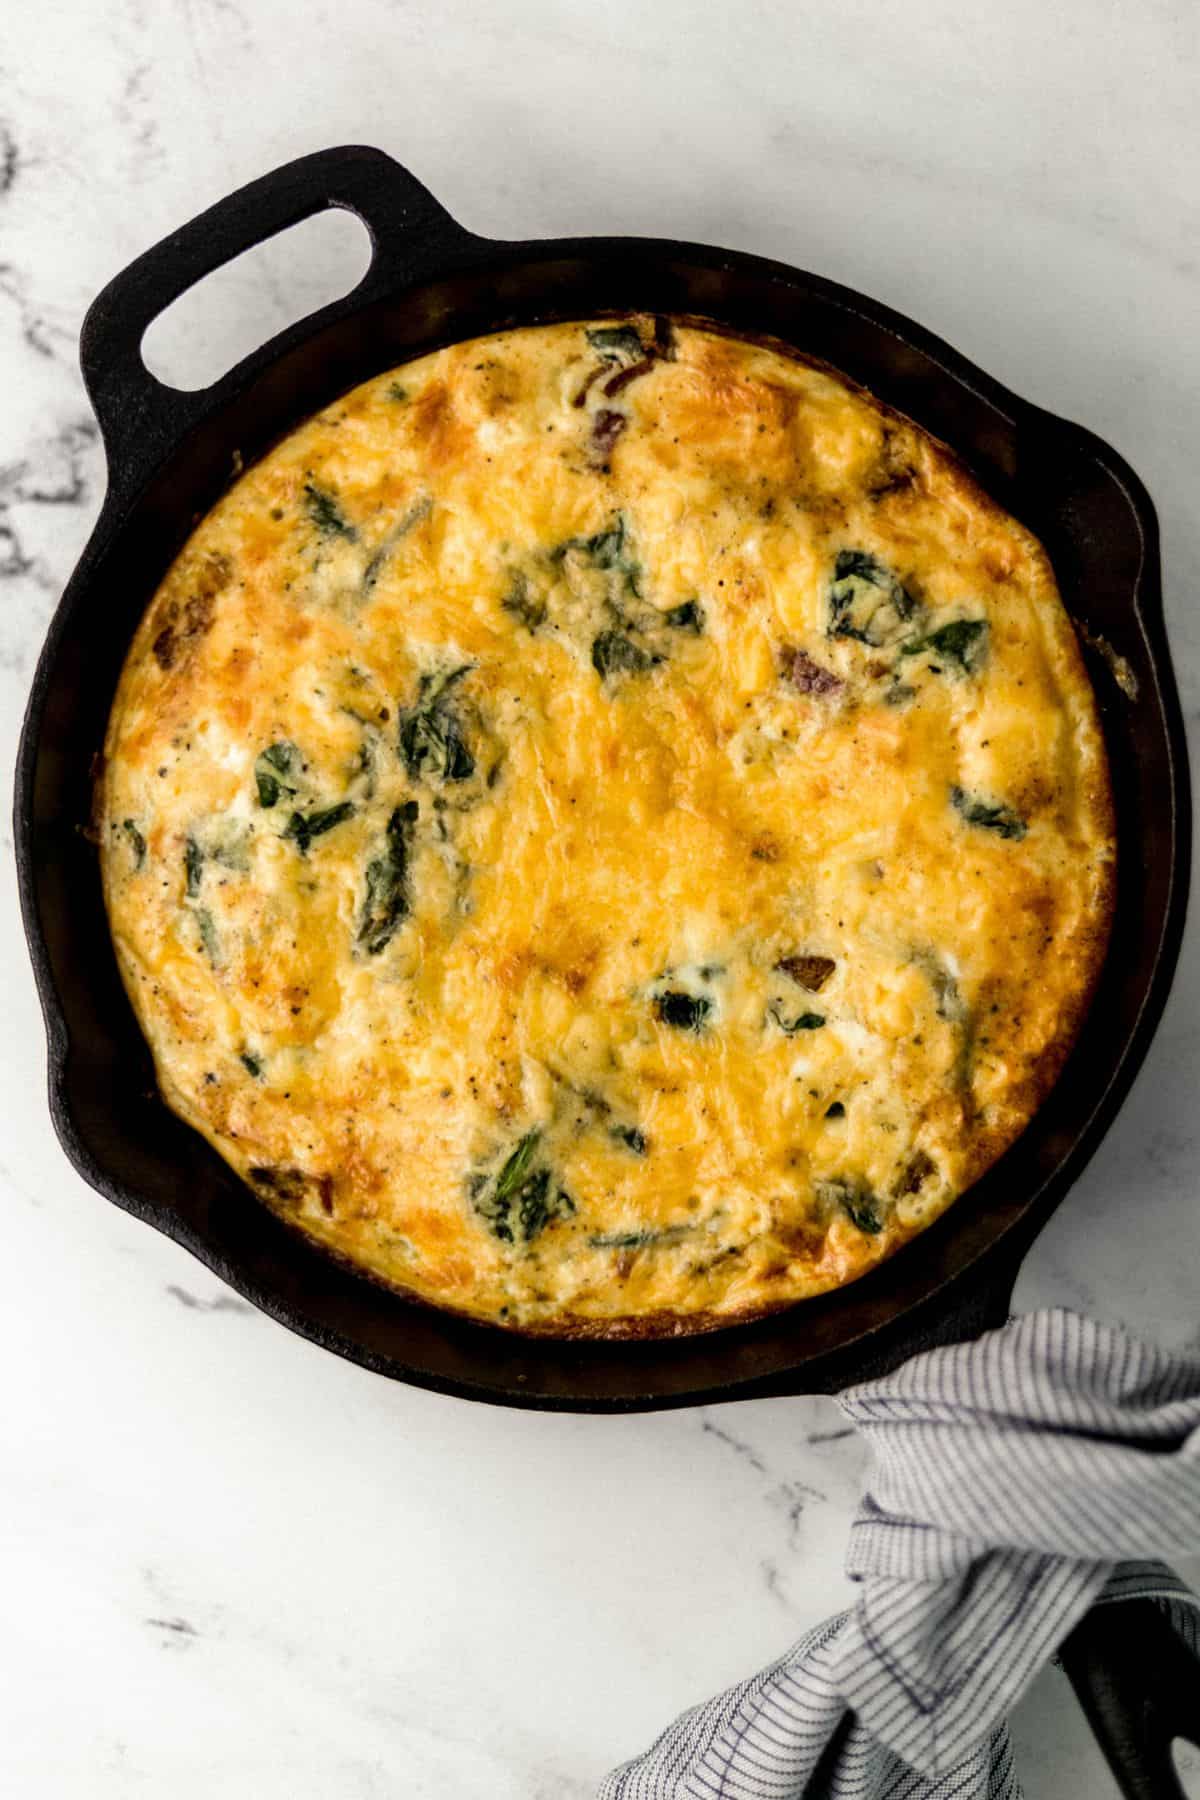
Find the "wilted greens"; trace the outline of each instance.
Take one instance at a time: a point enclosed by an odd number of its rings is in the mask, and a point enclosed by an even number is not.
[[[539,1156],[542,1137],[540,1127],[524,1135],[493,1177],[477,1174],[467,1182],[472,1206],[498,1240],[516,1245],[529,1245],[552,1221],[575,1213],[574,1202]]]
[[[296,843],[301,855],[306,856],[313,841],[329,832],[354,814],[355,808],[351,802],[345,801],[328,807],[304,813],[293,811],[281,836]]]
[[[858,550],[841,550],[836,557],[833,579],[829,592],[828,636],[851,638],[873,647],[881,647],[895,642],[910,623],[919,617],[922,608],[895,574],[871,554]]]
[[[385,845],[382,853],[368,861],[366,873],[366,892],[356,941],[360,949],[371,956],[380,954],[391,940],[398,926],[409,911],[408,875],[412,828],[418,816],[418,803],[410,800],[392,811],[387,825]]]
[[[334,495],[310,480],[305,484],[303,492],[305,507],[309,517],[320,535],[324,537],[341,536],[354,541],[358,535],[357,530],[347,519]]]
[[[268,809],[275,806],[282,795],[294,796],[299,790],[293,778],[300,765],[300,754],[295,744],[288,741],[280,741],[267,746],[256,759],[254,771],[259,805]]]
[[[681,990],[666,990],[655,996],[654,1005],[656,1016],[662,1022],[676,1029],[698,1033],[703,1030],[713,1010],[713,1002],[706,997],[694,995]]]
[[[882,1204],[865,1183],[856,1177],[837,1177],[818,1184],[818,1195],[828,1204],[839,1208],[863,1234],[876,1235],[882,1231],[884,1220]]]
[[[411,780],[455,782],[469,778],[475,771],[476,763],[466,740],[464,727],[452,701],[450,689],[470,672],[472,665],[467,664],[448,671],[420,676],[416,703],[400,715],[399,750]]]
[[[1020,841],[1027,833],[1027,824],[1014,810],[1002,803],[993,802],[954,786],[950,793],[952,805],[966,823],[977,828],[992,831],[1002,838]]]
[[[963,619],[951,621],[930,633],[907,640],[901,644],[899,654],[903,657],[926,653],[940,658],[953,669],[964,674],[973,673],[980,667],[986,654],[989,626],[985,619]]]

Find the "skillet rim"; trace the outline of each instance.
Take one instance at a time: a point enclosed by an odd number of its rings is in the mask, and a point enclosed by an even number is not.
[[[1118,453],[1094,434],[1022,399],[922,327],[859,293],[769,259],[671,240],[608,238],[495,243],[463,231],[433,202],[432,224],[451,227],[439,258],[435,230],[429,254],[401,279],[385,270],[383,288],[372,281],[375,263],[354,292],[267,343],[205,391],[182,397],[183,428],[176,423],[155,467],[112,479],[96,526],[51,622],[33,683],[18,755],[14,818],[20,899],[48,1039],[50,1108],[58,1138],[77,1171],[104,1196],[176,1240],[262,1310],[320,1345],[375,1371],[441,1392],[546,1410],[623,1411],[708,1402],[760,1393],[826,1391],[841,1375],[874,1372],[908,1354],[929,1333],[954,1335],[965,1319],[1002,1318],[1019,1256],[1091,1156],[1136,1075],[1166,1000],[1182,936],[1190,855],[1186,748],[1161,610],[1156,519],[1147,491]],[[34,824],[35,785],[48,704],[67,630],[153,484],[197,431],[214,426],[263,373],[328,329],[383,305],[402,306],[440,277],[527,268],[544,261],[650,260],[800,289],[899,341],[950,382],[1001,415],[1017,434],[1042,434],[1065,460],[1100,468],[1118,487],[1139,534],[1141,560],[1129,597],[1145,645],[1171,778],[1163,801],[1173,854],[1162,924],[1142,981],[1138,1007],[1107,1078],[1093,1096],[1065,1151],[1038,1186],[954,1269],[838,1345],[806,1355],[802,1344],[768,1371],[739,1368],[760,1322],[736,1323],[680,1340],[625,1338],[633,1353],[700,1345],[730,1354],[701,1359],[730,1367],[698,1385],[622,1380],[619,1392],[545,1391],[519,1374],[505,1387],[487,1378],[496,1338],[521,1341],[543,1358],[551,1351],[614,1350],[621,1341],[529,1336],[472,1320],[464,1324],[481,1341],[483,1376],[423,1369],[318,1320],[267,1287],[168,1208],[139,1194],[96,1156],[81,1127],[70,1078],[71,1038],[40,914]],[[84,323],[83,357],[111,461],[121,437],[95,386],[93,319],[104,319],[114,290],[173,244],[170,238],[141,258],[101,294]],[[906,1250],[847,1288],[775,1312],[771,1319],[806,1319],[875,1283],[905,1258]],[[348,150],[300,160],[310,166],[349,156],[424,189],[382,153]],[[970,1208],[975,1184],[920,1241]],[[750,331],[717,315],[716,328],[761,341],[778,333]],[[235,201],[299,168],[295,163],[230,198]],[[951,438],[950,449],[977,481],[976,462]],[[286,429],[325,403],[308,397]],[[520,319],[521,324],[573,315],[571,308]],[[782,345],[810,361],[826,360],[785,338]],[[465,1326],[443,1310],[423,1306],[425,1313]],[[176,239],[230,204],[222,201]],[[411,351],[413,358],[435,346],[427,339]],[[436,341],[479,335],[474,328]],[[390,1292],[400,1308],[415,1303]]]

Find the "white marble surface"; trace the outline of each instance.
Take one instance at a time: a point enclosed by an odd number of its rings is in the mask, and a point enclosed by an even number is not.
[[[249,1310],[181,1252],[90,1194],[58,1153],[43,1104],[43,1039],[18,925],[5,826],[0,1033],[0,1363],[6,1375],[0,1434],[0,1790],[32,1800],[226,1795],[238,1800],[582,1800],[606,1765],[641,1746],[677,1709],[766,1660],[848,1593],[839,1564],[862,1467],[829,1402],[796,1400],[618,1420],[506,1414],[392,1386],[313,1349]],[[6,769],[42,631],[99,505],[104,475],[74,357],[78,321],[96,288],[131,256],[230,187],[297,153],[340,141],[373,141],[407,161],[469,225],[495,234],[653,231],[746,247],[826,271],[910,311],[1012,385],[1109,436],[1147,480],[1162,513],[1170,623],[1190,724],[1200,715],[1200,110],[1200,12],[1186,0],[911,0],[744,0],[734,3],[412,0],[9,0],[0,111],[0,708]],[[1193,930],[1167,1020],[1119,1125],[1027,1261],[1018,1303],[1067,1301],[1180,1342],[1200,1339],[1199,951]],[[340,233],[312,232],[215,296],[164,368],[233,352],[323,291],[362,253]],[[1059,1674],[1046,1672],[1016,1721],[1030,1795],[1072,1800],[1113,1793]]]

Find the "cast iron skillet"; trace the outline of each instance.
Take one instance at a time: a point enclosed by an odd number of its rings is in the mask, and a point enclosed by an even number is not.
[[[912,322],[830,281],[752,256],[665,240],[593,239],[508,243],[482,239],[456,223],[409,173],[377,150],[351,146],[303,158],[232,194],[134,262],[94,302],[82,331],[81,366],[107,448],[109,487],[99,521],[53,620],[33,685],[19,756],[14,820],[21,903],[49,1037],[50,1111],[67,1156],[92,1187],[184,1245],[239,1292],[293,1330],[379,1373],[451,1394],[508,1405],[599,1412],[658,1408],[754,1396],[826,1392],[889,1369],[921,1347],[970,1335],[1005,1318],[1019,1258],[1101,1140],[1143,1059],[1166,997],[1182,933],[1191,846],[1185,741],[1162,622],[1157,529],[1151,501],[1129,467],[1100,439],[1016,397]],[[103,909],[96,854],[86,835],[92,773],[121,663],[138,618],[179,545],[243,465],[355,382],[445,343],[504,327],[628,310],[697,315],[751,336],[770,335],[837,366],[953,446],[989,492],[1036,532],[1049,549],[1069,609],[1090,651],[1114,780],[1121,864],[1113,945],[1082,1037],[1050,1099],[1008,1154],[915,1245],[852,1287],[752,1325],[682,1340],[611,1344],[524,1339],[398,1298],[331,1260],[257,1204],[216,1154],[157,1098],[150,1057],[118,978]],[[190,285],[247,248],[326,207],[346,207],[367,224],[375,254],[355,291],[281,334],[206,390],[181,394],[150,376],[139,351],[148,324]],[[1085,1621],[1063,1653],[1128,1796],[1179,1794],[1166,1749],[1174,1732],[1200,1736],[1185,1677],[1170,1705]],[[1121,1610],[1122,1640],[1149,1643],[1158,1615]]]

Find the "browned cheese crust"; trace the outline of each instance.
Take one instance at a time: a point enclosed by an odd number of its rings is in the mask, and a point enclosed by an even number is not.
[[[620,1335],[712,1328],[852,1281],[934,1220],[1020,1134],[1055,1078],[1084,1011],[1106,946],[1115,852],[1107,768],[1093,695],[1046,556],[1032,535],[982,494],[944,447],[828,369],[705,329],[634,318],[519,330],[443,350],[365,384],[301,427],[241,478],[194,532],[138,626],[111,711],[100,800],[104,886],[117,953],[167,1100],[281,1216],[373,1277],[428,1301],[523,1331]]]

